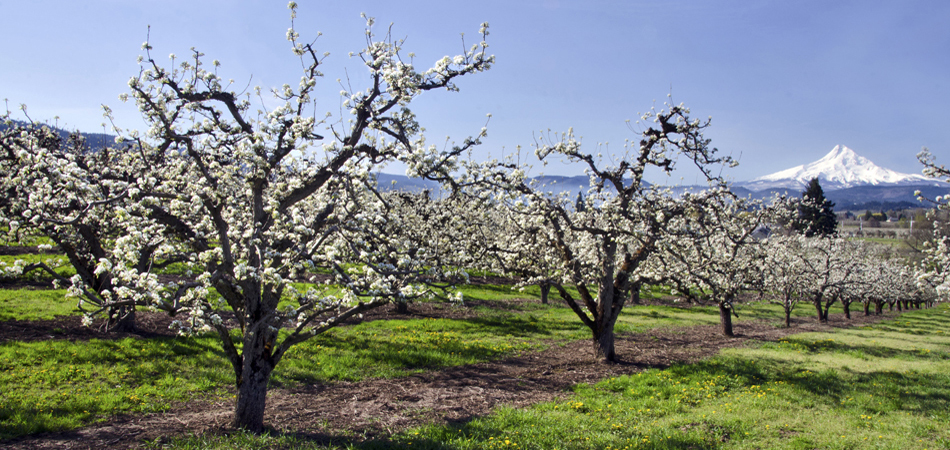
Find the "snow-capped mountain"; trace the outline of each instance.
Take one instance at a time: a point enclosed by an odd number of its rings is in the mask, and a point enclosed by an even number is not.
[[[753,179],[747,182],[736,183],[736,185],[755,191],[770,189],[788,189],[798,191],[803,190],[812,178],[818,178],[824,190],[831,190],[870,185],[876,186],[883,185],[921,185],[932,184],[936,181],[918,174],[906,174],[879,167],[866,158],[859,155],[853,150],[843,145],[837,145],[826,155],[817,161]]]

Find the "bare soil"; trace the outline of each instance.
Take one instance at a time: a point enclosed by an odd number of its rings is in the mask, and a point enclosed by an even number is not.
[[[746,345],[750,341],[775,341],[790,334],[864,325],[895,316],[889,313],[881,316],[854,315],[852,320],[846,320],[843,315],[832,315],[828,324],[818,324],[814,318],[794,319],[791,328],[777,328],[769,322],[739,323],[735,325],[736,338],[722,336],[718,325],[654,330],[646,333],[618,335],[616,342],[617,363],[609,364],[595,361],[589,341],[552,342],[548,350],[529,352],[496,361],[431,371],[410,377],[308,385],[289,389],[273,389],[269,392],[265,423],[270,424],[275,432],[290,434],[318,443],[340,445],[372,439],[385,439],[395,433],[424,423],[459,424],[487,414],[500,405],[520,407],[569,396],[572,386],[653,368],[665,368],[675,363],[691,363],[717,354],[721,349]],[[6,449],[139,448],[147,442],[162,443],[171,437],[198,434],[227,434],[235,431],[229,426],[232,406],[230,401],[198,399],[174,406],[163,414],[111,416],[101,423],[76,430],[31,436],[1,443]],[[0,341],[51,338],[86,339],[103,335],[92,336],[72,325],[74,317],[53,321],[15,322],[0,323]],[[408,316],[385,309],[377,310],[363,320],[404,317],[460,317],[474,313],[471,308],[460,308],[437,304],[415,304]],[[167,324],[145,312],[140,319],[141,337],[168,334]]]
[[[37,246],[26,246],[8,245],[4,246],[0,245],[0,255],[11,255],[34,254],[55,254],[60,252],[57,248],[41,249]]]

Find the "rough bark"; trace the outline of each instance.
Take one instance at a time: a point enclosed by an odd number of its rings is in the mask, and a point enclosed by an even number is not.
[[[266,404],[267,386],[272,368],[259,364],[250,369],[246,363],[242,376],[242,381],[239,387],[232,425],[237,428],[245,429],[254,432],[263,432],[264,411]]]
[[[864,315],[866,316],[870,315],[870,304],[869,302],[865,302],[864,305]]]
[[[613,362],[616,360],[614,342],[614,325],[613,321],[609,321],[609,324],[595,331],[593,338],[594,351],[597,358],[604,362]]]
[[[274,333],[261,332],[260,328],[252,325],[252,329],[257,328],[259,332],[249,332],[245,334],[243,354],[243,363],[239,374],[237,374],[238,390],[235,409],[232,421],[233,427],[255,432],[261,432],[264,428],[264,416],[269,378],[275,366],[271,357]]]
[[[785,326],[786,328],[790,328],[790,318],[791,310],[787,308],[786,307],[784,312],[785,314]]]
[[[549,294],[551,289],[551,285],[547,283],[543,283],[539,284],[541,296],[541,304],[548,304],[549,300]]]
[[[850,320],[851,319],[850,308],[850,302],[845,302],[841,303],[843,304],[844,311],[846,318]]]

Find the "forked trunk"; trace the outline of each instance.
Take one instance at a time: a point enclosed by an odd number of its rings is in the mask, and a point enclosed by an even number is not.
[[[822,307],[822,295],[818,294],[815,299],[814,302],[817,312],[818,319],[821,324],[827,321],[827,318]]]
[[[834,298],[833,297],[832,301],[828,302],[825,303],[822,313],[822,322],[826,324],[829,320],[829,312],[831,305],[835,303],[836,299]]]
[[[723,335],[730,337],[734,337],[733,327],[732,322],[732,309],[724,304],[720,303],[719,308],[721,323],[721,327]]]
[[[879,301],[878,301],[876,302],[875,303],[875,315],[881,315],[883,312],[883,302]]]

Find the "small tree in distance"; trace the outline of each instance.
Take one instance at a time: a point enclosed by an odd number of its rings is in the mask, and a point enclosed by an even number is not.
[[[807,237],[820,236],[834,236],[837,232],[837,219],[834,213],[834,203],[825,198],[823,191],[817,178],[812,178],[807,188],[802,195],[802,202],[799,208],[799,217],[793,223],[793,228]]]

